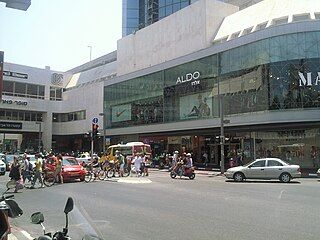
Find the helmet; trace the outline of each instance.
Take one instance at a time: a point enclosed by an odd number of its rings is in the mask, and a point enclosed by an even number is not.
[[[176,151],[173,153],[177,154],[180,152]]]
[[[191,157],[191,153],[187,153],[186,156]]]
[[[118,150],[115,151],[116,154],[121,152]]]

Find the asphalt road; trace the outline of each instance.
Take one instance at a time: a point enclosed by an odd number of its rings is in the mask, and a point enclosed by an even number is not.
[[[147,239],[220,239],[224,240],[235,239],[239,240],[258,239],[300,239],[318,239],[320,235],[320,183],[318,179],[301,179],[288,185],[274,181],[249,181],[242,183],[235,183],[218,176],[197,175],[195,180],[179,179],[171,179],[167,172],[152,172],[149,178],[152,182],[147,184],[138,184],[107,182],[84,183],[80,182],[71,183],[35,190],[24,189],[22,193],[16,194],[16,200],[24,211],[24,215],[12,221],[14,232],[18,239],[24,239],[19,235],[21,230],[26,230],[32,237],[41,235],[42,231],[41,226],[31,224],[29,218],[33,212],[42,211],[45,216],[45,225],[48,231],[62,230],[65,221],[63,210],[68,196],[74,197],[75,203],[75,208],[70,214],[70,236],[74,239],[79,239],[86,233],[96,234],[104,239],[142,240]],[[5,177],[0,177],[0,188],[5,184]]]

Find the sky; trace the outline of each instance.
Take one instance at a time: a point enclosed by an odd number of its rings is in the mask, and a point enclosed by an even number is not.
[[[5,3],[0,2],[0,51],[4,51],[4,61],[24,65],[41,68],[45,68],[45,66],[50,66],[52,70],[61,71],[66,71],[89,61],[90,57],[90,48],[87,46],[92,46],[92,60],[117,49],[117,40],[121,38],[122,32],[122,0],[32,0],[31,5],[27,11],[16,10],[5,7]]]

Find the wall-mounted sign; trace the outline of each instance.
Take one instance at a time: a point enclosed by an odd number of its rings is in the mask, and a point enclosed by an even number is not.
[[[318,74],[316,78],[312,79],[312,73],[310,72],[307,73],[307,80],[305,77],[303,73],[299,72],[298,71],[299,77],[299,86],[313,86],[313,85],[315,86],[320,85],[320,72],[316,73]]]
[[[21,106],[25,106],[29,103],[25,101],[15,100],[3,99],[2,102],[4,104],[15,104]]]
[[[182,84],[180,83],[190,82],[191,80],[191,85],[195,85],[200,84],[200,80],[196,80],[199,79],[201,75],[199,71],[196,71],[192,73],[187,73],[187,74],[183,76],[179,76],[176,81],[176,84]]]
[[[63,74],[55,73],[54,72],[51,76],[51,83],[52,85],[61,86],[63,85]]]
[[[0,129],[22,129],[22,123],[16,122],[4,122],[0,121]]]
[[[8,71],[3,71],[3,75],[6,76],[14,77],[17,78],[28,79],[28,74],[21,73]]]

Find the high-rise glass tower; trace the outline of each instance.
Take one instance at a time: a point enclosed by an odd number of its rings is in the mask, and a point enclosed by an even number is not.
[[[145,27],[185,7],[196,1],[197,0],[123,0],[123,4],[122,8],[123,12],[122,21],[122,35],[125,36],[130,34],[137,30]]]
[[[170,15],[175,12],[199,0],[123,0],[122,11],[123,11],[122,20],[122,36],[128,35],[165,17]],[[224,2],[236,5],[242,9],[254,4],[263,0],[217,0]]]

